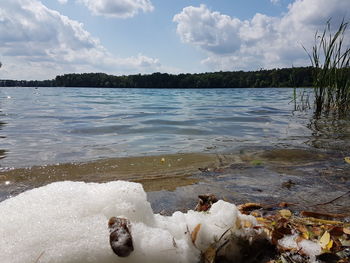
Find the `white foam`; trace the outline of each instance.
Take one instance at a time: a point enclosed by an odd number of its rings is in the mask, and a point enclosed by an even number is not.
[[[286,249],[293,249],[296,251],[300,251],[304,254],[308,256],[309,256],[309,262],[317,262],[316,260],[316,256],[321,254],[322,250],[318,242],[315,242],[310,240],[302,239],[301,241],[297,242],[298,237],[298,233],[293,235],[288,235],[279,240],[278,243],[281,246]]]
[[[236,221],[243,218],[256,224],[253,218],[242,216],[233,204],[222,201],[215,203],[209,212],[200,212],[190,211],[186,213],[176,212],[170,217],[154,214],[149,203],[146,198],[146,194],[140,184],[121,181],[102,184],[75,182],[59,182],[25,192],[13,198],[0,202],[0,250],[1,262],[13,263],[38,262],[51,262],[79,263],[96,262],[103,263],[114,262],[197,262],[200,254],[199,249],[204,249],[221,236],[223,232],[230,228],[235,229]],[[107,225],[108,219],[113,216],[127,217],[131,222],[131,232],[134,243],[134,251],[126,258],[121,258],[114,254],[109,244],[109,233]],[[192,244],[190,233],[198,224],[202,224],[196,242],[196,247]],[[241,230],[237,230],[237,235],[245,234]]]

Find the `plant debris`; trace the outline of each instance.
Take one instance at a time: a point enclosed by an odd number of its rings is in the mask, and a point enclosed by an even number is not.
[[[198,212],[204,211],[208,211],[213,204],[218,201],[217,197],[215,195],[211,194],[207,194],[203,195],[199,195],[198,197],[199,199],[197,204],[195,208],[195,211],[200,211]]]
[[[129,229],[130,227],[130,222],[128,219],[124,218],[111,217],[109,220],[108,225],[110,232],[110,245],[115,254],[119,256],[120,257],[126,257],[130,255],[130,254],[134,249],[132,236]]]
[[[237,243],[242,243],[240,250],[241,258],[230,258],[229,253],[227,253],[231,237],[237,239],[237,236],[232,237],[228,234],[229,230],[215,243],[202,252],[202,262],[207,263],[243,262],[260,263],[322,263],[327,262],[341,263],[350,262],[350,230],[349,215],[324,213],[304,211],[298,214],[286,208],[288,204],[279,205],[273,209],[269,206],[265,206],[258,203],[246,203],[238,206],[238,208],[242,214],[250,215],[256,218],[258,225],[247,224],[244,222],[239,222],[240,226],[244,231],[255,230],[262,230],[265,234],[264,240],[265,244],[261,246],[262,239],[253,240],[242,240]],[[247,249],[251,252],[246,253]]]

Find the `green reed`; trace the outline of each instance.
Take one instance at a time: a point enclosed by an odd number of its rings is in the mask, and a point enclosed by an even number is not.
[[[349,115],[350,105],[350,49],[348,40],[346,34],[349,23],[343,20],[335,34],[331,30],[330,21],[328,21],[324,30],[320,35],[317,31],[315,37],[315,42],[311,54],[304,48],[308,54],[314,69],[313,71],[315,103],[315,113],[317,116],[324,114],[334,113],[340,116]]]

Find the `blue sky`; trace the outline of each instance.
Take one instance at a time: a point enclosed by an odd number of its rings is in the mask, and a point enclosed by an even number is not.
[[[322,30],[326,20],[332,17],[332,23],[337,24],[342,17],[349,18],[350,0],[215,0],[209,1],[191,0],[0,0],[0,60],[3,64],[0,73],[0,79],[53,79],[57,74],[89,72],[104,72],[118,75],[127,74],[161,72],[177,73],[188,72],[192,73],[225,70],[257,70],[261,68],[272,68],[308,65],[308,58],[301,46],[311,47],[315,30]]]

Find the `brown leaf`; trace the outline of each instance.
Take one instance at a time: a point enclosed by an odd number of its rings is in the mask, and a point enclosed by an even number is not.
[[[214,246],[209,246],[208,248],[202,255],[204,259],[204,263],[215,263],[216,253],[216,248],[212,247]]]
[[[309,239],[310,237],[309,232],[306,226],[301,224],[296,224],[298,225],[294,225],[294,227],[301,235],[304,239]]]
[[[211,207],[212,205],[218,201],[217,197],[213,194],[207,194],[203,195],[199,195],[198,197],[199,199],[197,204],[195,208],[195,211],[200,211],[198,212],[204,211],[208,211]]]
[[[201,224],[197,224],[193,231],[191,233],[191,239],[193,244],[195,245],[195,244],[197,237],[199,230],[200,232]]]
[[[335,226],[333,227],[329,230],[329,232],[331,235],[332,236],[338,236],[338,237],[343,235],[343,227]]]
[[[129,231],[130,226],[130,222],[127,218],[123,218],[111,217],[109,220],[108,225],[110,233],[110,245],[114,253],[120,257],[125,257],[129,256],[132,251],[134,250],[133,243],[133,239],[130,230]]]
[[[347,228],[344,227],[343,230],[344,233],[350,235],[350,228],[349,227]]]
[[[297,204],[292,203],[282,202],[278,204],[279,207],[284,208],[291,206],[295,206]]]
[[[251,211],[257,210],[263,208],[263,206],[261,204],[257,203],[244,203],[246,204],[239,205],[238,208],[241,213],[246,214],[250,214]]]
[[[328,220],[338,219],[347,217],[348,216],[343,214],[339,214],[321,213],[309,211],[303,211],[299,214],[303,217],[311,217],[319,219]]]

